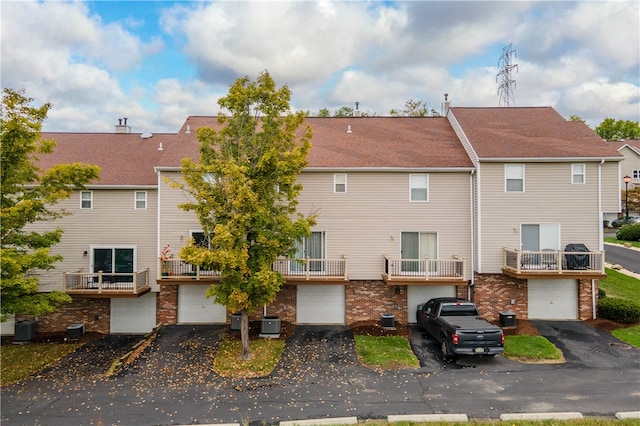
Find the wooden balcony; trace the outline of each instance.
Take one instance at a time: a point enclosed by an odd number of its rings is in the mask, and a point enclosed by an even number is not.
[[[337,282],[348,281],[347,257],[343,255],[342,259],[314,259],[310,258],[300,259],[279,259],[271,265],[273,270],[281,273],[284,277],[287,284],[303,283],[307,284],[316,282],[317,283]]]
[[[526,251],[515,249],[504,248],[503,273],[516,278],[561,278],[594,279],[606,278],[604,266],[604,252],[570,252],[558,250]]]
[[[72,272],[63,272],[63,288],[66,293],[72,295],[80,295],[93,298],[126,297],[138,297],[147,293],[150,291],[149,278],[149,268],[143,271],[131,273],[107,273],[100,271],[96,273]]]
[[[467,285],[467,279],[465,275],[466,265],[465,259],[455,256],[451,259],[394,259],[384,254],[384,272],[382,275],[383,280],[389,285]]]
[[[348,280],[346,255],[341,259],[278,259],[272,265],[272,270],[279,272],[284,276],[287,284],[320,282],[341,281]],[[180,259],[160,260],[159,269],[162,275],[157,279],[158,284],[205,284],[221,281],[221,272],[215,271],[189,264]]]
[[[161,271],[157,281],[158,285],[169,284],[187,284],[191,282],[195,284],[206,284],[220,281],[221,277],[220,272],[190,264],[181,259],[171,259],[167,260],[160,260],[158,270]]]

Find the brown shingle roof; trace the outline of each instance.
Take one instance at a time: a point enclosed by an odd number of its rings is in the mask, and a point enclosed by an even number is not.
[[[309,117],[305,120],[313,129],[312,147],[308,157],[308,167],[313,168],[464,168],[473,167],[470,160],[445,117],[333,117],[329,118]],[[202,126],[217,127],[216,117],[190,116],[178,134],[184,135],[188,126],[191,135],[195,140],[195,129]]]
[[[451,111],[463,130],[480,159],[520,158],[524,159],[541,158],[585,158],[620,157],[614,146],[606,143],[592,130],[582,122],[567,121],[551,107],[474,108],[452,107]]]
[[[52,154],[40,155],[39,167],[45,170],[57,164],[78,162],[88,164],[97,165],[101,168],[99,181],[92,184],[109,185],[157,185],[157,178],[153,167],[161,163],[165,150],[159,152],[158,148],[162,142],[164,149],[175,144],[175,134],[160,134],[147,138],[142,138],[140,134],[128,133],[124,134],[108,133],[41,133],[44,139],[57,141]]]

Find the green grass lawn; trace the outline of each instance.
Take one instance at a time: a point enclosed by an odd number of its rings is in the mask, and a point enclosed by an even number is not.
[[[511,358],[520,360],[536,362],[543,361],[562,361],[563,357],[562,352],[553,344],[548,340],[541,336],[519,335],[505,336],[505,350],[504,354],[507,358]]]
[[[252,356],[250,360],[240,360],[241,348],[241,342],[238,340],[224,340],[221,342],[213,363],[214,371],[218,374],[224,377],[240,377],[245,378],[260,377],[268,375],[275,368],[281,357],[284,347],[285,341],[280,339],[255,339],[249,341],[249,350]]]
[[[407,339],[400,336],[375,336],[355,335],[356,348],[362,363],[373,368],[391,369],[392,368],[404,368],[419,367],[419,362],[412,350]]]
[[[617,238],[613,237],[606,237],[605,239],[604,237],[604,242],[615,244],[626,245],[624,244],[629,244],[634,247],[640,248],[640,241],[632,241],[634,242],[628,241],[618,240]]]
[[[605,291],[606,295],[609,297],[615,297],[632,301],[636,304],[640,305],[640,280],[636,278],[621,273],[613,269],[608,268],[604,269],[608,277],[604,280],[599,280],[599,288]]]
[[[2,345],[0,348],[0,359],[1,361],[0,374],[2,386],[27,377],[48,366],[53,364],[66,355],[74,351],[82,345],[78,343],[73,344],[69,343],[62,344],[58,343],[31,343],[22,345]]]

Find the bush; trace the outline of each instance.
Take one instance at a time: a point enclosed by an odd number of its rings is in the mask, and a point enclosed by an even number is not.
[[[628,300],[617,298],[611,298],[607,297],[599,300],[598,307],[598,314],[600,317],[623,323],[635,323],[640,321],[640,306]]]
[[[617,230],[616,235],[616,239],[624,241],[640,241],[640,223],[635,223],[633,224],[628,224],[624,225]]]
[[[602,299],[606,297],[606,293],[604,289],[600,288],[598,288],[598,299]]]

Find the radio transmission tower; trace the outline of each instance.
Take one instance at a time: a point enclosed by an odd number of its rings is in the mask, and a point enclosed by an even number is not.
[[[516,85],[516,81],[511,78],[512,70],[517,69],[518,65],[516,64],[512,64],[512,58],[515,58],[516,51],[512,49],[512,45],[511,43],[504,47],[498,64],[501,68],[499,72],[496,76],[496,83],[499,80],[498,90],[499,106],[504,107],[515,106],[513,91]]]

